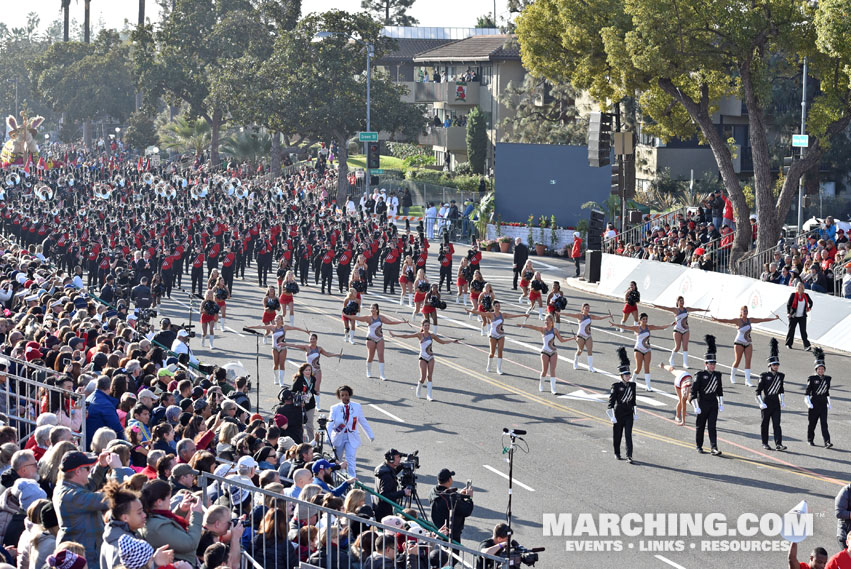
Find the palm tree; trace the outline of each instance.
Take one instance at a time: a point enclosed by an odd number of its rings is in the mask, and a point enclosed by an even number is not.
[[[70,11],[70,0],[61,0],[61,8],[63,12],[63,41],[68,43],[69,39],[69,33]]]
[[[263,158],[270,156],[272,144],[271,136],[264,128],[253,132],[250,128],[243,131],[235,133],[227,137],[222,141],[221,148],[222,153],[232,157],[241,162],[246,160],[252,168]]]
[[[138,26],[142,27],[145,23],[145,0],[139,0],[138,21]]]
[[[91,0],[84,0],[84,43],[90,43],[90,33],[91,29],[90,20],[90,6]]]
[[[177,116],[175,120],[167,123],[159,129],[160,146],[167,149],[171,149],[181,153],[193,152],[197,157],[210,147],[211,139],[211,127],[204,119],[189,119],[184,116]]]

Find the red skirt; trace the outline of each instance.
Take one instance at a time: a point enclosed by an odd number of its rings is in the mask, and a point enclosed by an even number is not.
[[[428,314],[435,313],[436,311],[435,307],[428,304],[427,304],[422,307],[421,312],[423,314]]]
[[[414,296],[414,302],[417,303],[423,302],[425,298],[426,293],[422,292],[416,292]]]
[[[526,280],[522,278],[520,280],[520,287],[525,288],[526,288],[529,286],[529,282]]]
[[[465,286],[467,283],[466,279],[462,278],[458,278],[456,281],[456,286],[461,287]]]
[[[551,305],[547,305],[547,312],[551,314],[557,312],[555,306]]]
[[[533,302],[541,298],[541,294],[540,291],[530,290],[528,297],[530,302]]]
[[[216,315],[212,315],[204,313],[202,313],[201,316],[201,323],[204,324],[208,323],[215,322],[216,319]]]
[[[220,300],[216,300],[217,304],[220,308],[224,308],[226,305],[226,301]]]
[[[623,314],[628,314],[632,313],[637,312],[637,305],[630,305],[629,303],[625,303],[623,310],[622,309]]]
[[[482,292],[470,292],[470,298],[472,302],[472,304],[476,304],[481,293]]]
[[[408,283],[407,277],[404,274],[400,276],[398,280],[399,284],[404,285]]]
[[[281,294],[279,298],[279,301],[282,306],[285,306],[289,304],[293,303],[293,296],[288,294]]]
[[[262,323],[265,324],[269,324],[273,322],[274,322],[276,316],[276,312],[274,311],[264,310],[264,312],[262,318]]]

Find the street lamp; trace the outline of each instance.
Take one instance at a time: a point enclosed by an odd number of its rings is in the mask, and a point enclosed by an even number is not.
[[[367,59],[366,78],[366,131],[371,132],[370,114],[371,98],[371,59],[374,55],[374,43],[353,37],[345,36],[349,39],[365,47]],[[325,31],[319,31],[313,36],[313,41],[316,42],[332,37],[346,35],[339,32]],[[370,172],[367,161],[365,172],[365,189],[368,196],[370,185]],[[369,153],[364,151],[365,156]]]

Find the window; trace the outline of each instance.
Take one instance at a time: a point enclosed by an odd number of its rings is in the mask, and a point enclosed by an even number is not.
[[[481,85],[484,86],[491,84],[493,71],[491,65],[484,65],[481,69]]]

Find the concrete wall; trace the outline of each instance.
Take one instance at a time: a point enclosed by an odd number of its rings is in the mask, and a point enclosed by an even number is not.
[[[582,204],[589,201],[603,202],[609,197],[611,168],[592,168],[588,166],[586,146],[573,146],[497,143],[496,148],[495,181],[495,213],[500,215],[503,222],[525,222],[529,215],[550,217],[555,214],[557,225],[575,227],[580,219],[588,219],[589,211],[581,209]]]

